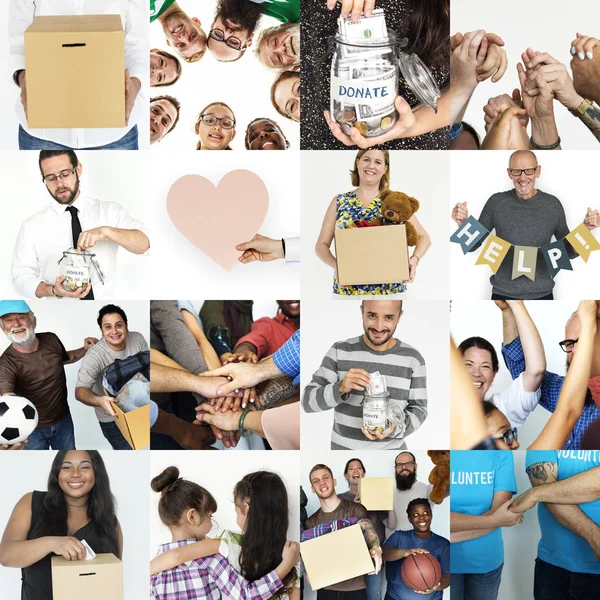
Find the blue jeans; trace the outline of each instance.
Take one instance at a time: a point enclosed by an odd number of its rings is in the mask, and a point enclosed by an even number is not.
[[[516,298],[507,297],[499,294],[492,293],[491,299],[494,300],[512,300]],[[549,295],[542,297],[538,298],[537,300],[554,300],[553,293],[550,293]]]
[[[28,133],[19,124],[18,140],[20,150],[66,150],[70,148],[44,139],[34,137]],[[106,145],[88,148],[83,148],[80,150],[138,150],[138,133],[137,124],[125,134],[121,139]]]
[[[374,575],[366,575],[365,578],[366,582],[366,586],[367,600],[381,600],[382,583],[384,576],[384,568],[382,567],[378,573]]]
[[[503,566],[501,564],[498,568],[487,573],[477,574],[451,574],[451,582],[450,586],[451,596],[451,600],[497,600]]]
[[[131,447],[125,438],[124,438],[115,422],[99,422],[102,432],[104,436],[115,450],[131,450]]]
[[[534,589],[534,600],[597,600],[600,594],[600,574],[591,574],[572,572],[553,565],[537,558],[535,566]]]
[[[54,450],[76,450],[73,422],[70,414],[67,414],[62,420],[53,426],[35,429],[28,438],[28,442],[24,449],[28,450],[47,450],[51,448]]]

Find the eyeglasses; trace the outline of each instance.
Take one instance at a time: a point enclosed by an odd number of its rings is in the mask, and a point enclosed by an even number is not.
[[[512,446],[513,442],[518,440],[517,432],[517,428],[513,428],[504,432],[505,433],[497,434],[490,437],[493,439],[503,439],[508,446]]]
[[[509,169],[509,172],[511,176],[517,177],[524,173],[527,175],[534,175],[539,167],[536,166],[535,168],[517,169]]]
[[[235,127],[236,121],[228,117],[218,118],[211,114],[200,115],[200,119],[206,126],[214,126],[218,121],[223,129],[231,129]]]
[[[559,344],[561,348],[565,353],[569,353],[573,351],[574,346],[578,343],[578,338],[574,340],[572,339],[567,339],[560,342],[559,343]]]
[[[75,173],[77,167],[75,167],[70,170],[63,170],[57,175],[52,174],[43,176],[43,183],[52,183],[56,182],[59,177],[62,180],[66,179]]]
[[[211,38],[219,42],[223,42],[229,47],[233,49],[241,51],[243,45],[240,39],[232,35],[225,39],[225,34],[222,30],[218,29],[211,29],[207,38]]]
[[[396,469],[406,467],[414,467],[416,463],[412,461],[410,462],[395,463],[395,467]]]

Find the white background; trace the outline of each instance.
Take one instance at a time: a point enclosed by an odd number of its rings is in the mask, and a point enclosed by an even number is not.
[[[153,282],[152,299],[169,299],[175,297],[196,297],[199,291],[211,298],[244,299],[251,295],[266,298],[296,298],[300,296],[299,263],[286,263],[282,260],[263,263],[258,261],[244,265],[240,262],[230,271],[226,271],[184,237],[170,220],[166,207],[166,199],[170,188],[177,179],[188,174],[198,174],[208,179],[215,185],[231,170],[248,169],[260,177],[266,185],[269,195],[269,208],[258,233],[274,239],[300,236],[299,175],[297,153],[271,153],[268,160],[258,152],[227,155],[227,161],[223,162],[223,155],[209,152],[202,155],[202,161],[192,152],[159,155],[152,152],[151,166],[153,194],[150,201],[155,203],[157,225],[153,231]],[[234,218],[223,205],[223,236],[227,236],[227,221]]]
[[[414,283],[408,285],[403,297],[423,299],[445,297],[448,286],[448,273],[446,267],[446,231],[443,214],[440,209],[448,195],[449,171],[448,153],[435,151],[405,152],[391,151],[390,156],[390,189],[401,191],[417,199],[421,204],[416,216],[431,238],[432,245],[419,264]],[[302,181],[302,258],[303,288],[323,301],[331,299],[333,280],[333,270],[318,258],[314,250],[325,214],[334,196],[356,189],[351,185],[349,172],[353,169],[356,153],[352,151],[311,151],[302,153],[301,163]],[[330,249],[335,254],[333,241]],[[410,256],[415,248],[409,248]]]
[[[315,464],[326,464],[332,470],[337,483],[336,490],[338,495],[349,490],[347,482],[344,476],[344,468],[347,461],[353,458],[360,458],[365,466],[367,477],[395,477],[394,461],[399,452],[393,451],[363,452],[359,451],[337,451],[331,452],[316,451],[312,449],[302,449],[302,469],[301,484],[308,498],[307,513],[309,517],[320,508],[318,498],[311,490],[309,479],[309,472]],[[449,502],[446,498],[439,506],[431,502],[433,512],[432,531],[441,536],[450,539],[450,509]],[[425,450],[414,452],[417,463],[417,479],[422,482],[427,483],[429,474],[434,466]],[[310,585],[305,577],[305,600],[315,600],[317,594],[311,590]],[[445,590],[444,597],[449,596],[449,590]]]
[[[150,558],[154,557],[160,545],[172,541],[171,533],[162,523],[158,515],[158,503],[161,495],[152,491],[150,487],[150,480],[169,466],[175,466],[179,469],[181,477],[195,482],[209,491],[217,501],[218,511],[212,516],[219,526],[211,532],[224,529],[239,531],[236,520],[233,492],[236,483],[249,473],[264,470],[273,472],[279,475],[285,484],[288,494],[289,519],[288,540],[299,541],[299,484],[299,452],[290,451],[282,452],[265,451],[252,453],[251,460],[240,460],[240,455],[235,453],[208,453],[204,451],[165,451],[150,453],[151,475],[147,483],[147,490],[150,495]]]
[[[468,302],[464,301],[452,301],[451,326],[452,336],[457,346],[466,338],[474,336],[483,337],[493,345],[498,355],[500,368],[488,395],[506,390],[512,381],[512,379],[501,354],[502,334],[502,319],[501,310],[491,301]],[[567,354],[562,351],[557,343],[566,338],[565,329],[566,322],[577,308],[579,302],[561,302],[527,301],[525,305],[539,331],[545,349],[548,371],[564,375]],[[542,430],[550,415],[546,409],[538,406],[518,431],[520,446],[525,449],[532,444]]]
[[[67,351],[81,348],[86,337],[102,338],[97,322],[98,311],[107,303],[97,301],[73,302],[67,304],[50,303],[39,300],[32,300],[27,302],[37,318],[37,333],[49,331],[56,334],[63,344]],[[76,443],[76,448],[89,449],[111,449],[109,442],[104,438],[93,408],[75,400],[75,388],[81,361],[65,366],[67,378],[68,400],[74,424]],[[128,318],[129,331],[138,331],[149,342],[149,306],[147,301],[126,301],[115,303],[124,310]],[[0,337],[0,354],[11,344],[3,333]]]
[[[448,305],[446,301],[420,301],[410,300],[404,302],[402,315],[394,336],[417,349],[425,359],[427,376],[428,417],[418,430],[404,439],[409,450],[429,448],[433,439],[437,448],[449,447],[448,356]],[[314,372],[320,367],[323,357],[334,343],[364,334],[359,299],[342,303],[334,301],[318,302],[312,293],[314,288],[305,288],[302,311],[303,331],[301,348],[302,368],[301,376],[302,392],[311,379]],[[310,447],[323,451],[330,448],[334,414],[333,409],[316,413],[308,414],[303,411],[301,417],[302,449]]]
[[[536,188],[555,196],[561,201],[570,232],[584,221],[588,205],[593,209],[600,209],[597,193],[597,154],[583,151],[537,153],[542,175],[536,180]],[[451,153],[451,195],[447,215],[447,240],[459,228],[450,217],[452,209],[457,202],[467,202],[468,213],[478,219],[486,202],[493,194],[515,188],[506,171],[511,151],[497,151],[492,153]],[[489,280],[493,273],[488,265],[474,265],[483,247],[473,252],[464,255],[459,244],[449,243],[450,267],[450,298],[491,299],[491,286]],[[554,299],[577,299],[594,297],[598,294],[600,269],[600,250],[591,253],[586,264],[580,256],[571,261],[573,271],[561,270],[555,278]],[[596,229],[592,233],[598,240],[600,230]]]
[[[149,567],[144,553],[138,550],[148,542],[147,526],[148,520],[148,506],[144,490],[148,480],[148,463],[146,453],[120,453],[109,451],[101,453],[110,479],[111,490],[116,499],[117,515],[123,532],[124,548],[123,556],[124,596],[127,600],[146,600],[148,596]],[[24,452],[0,453],[0,471],[2,472],[3,492],[0,496],[0,531],[3,531],[15,505],[22,496],[34,490],[47,491],[47,481],[55,451],[30,453]],[[20,598],[21,580],[21,569],[0,567],[0,586],[3,598],[10,599]]]
[[[105,201],[114,201],[124,207],[133,218],[140,220],[150,231],[151,250],[146,256],[135,255],[120,247],[117,256],[117,271],[115,285],[115,298],[148,299],[150,294],[153,213],[148,210],[148,177],[147,152],[107,152],[77,151],[77,156],[83,168],[80,183],[80,192]],[[0,169],[4,202],[10,204],[10,214],[5,215],[3,233],[0,237],[0,254],[4,257],[0,264],[0,295],[11,298],[19,297],[13,287],[11,279],[12,258],[20,227],[25,220],[55,201],[42,181],[38,164],[39,153],[33,151],[1,152]],[[70,238],[63,243],[65,251],[73,245]],[[75,303],[68,300],[61,300],[71,307]],[[54,235],[49,229],[48,236]]]
[[[224,102],[233,110],[236,122],[236,136],[231,143],[232,150],[245,151],[244,139],[247,126],[252,120],[261,117],[273,119],[281,128],[290,143],[290,150],[299,150],[300,124],[281,116],[270,103],[270,90],[278,72],[270,70],[261,63],[254,53],[260,30],[281,24],[275,18],[262,16],[255,31],[251,45],[239,60],[232,62],[219,62],[208,49],[200,61],[193,63],[181,61],[182,71],[180,79],[172,86],[149,88],[149,98],[165,94],[173,96],[181,103],[180,120],[173,131],[169,132],[159,143],[153,144],[152,149],[164,156],[175,149],[195,150],[198,140],[194,127],[201,110],[211,102]],[[181,0],[180,6],[190,18],[197,17],[207,37],[216,11],[216,0]],[[150,46],[177,55],[168,45],[159,20],[150,25]]]
[[[6,126],[0,139],[0,150],[18,150],[18,129],[19,123],[15,107],[17,102],[20,102],[20,88],[14,84],[9,60],[8,27],[9,3],[13,0],[5,0],[0,11],[0,27],[2,43],[0,47],[0,114],[4,116]],[[138,142],[139,148],[149,148],[149,125],[144,125],[149,123],[148,100],[149,96],[148,91],[142,89],[139,93],[143,102],[143,111],[138,122]],[[141,0],[147,12],[146,2]]]
[[[508,0],[502,3],[502,10],[495,10],[490,3],[479,0],[453,0],[451,12],[451,34],[458,32],[465,33],[480,29],[500,35],[504,41],[508,60],[508,68],[502,79],[496,83],[491,83],[491,78],[479,84],[472,97],[463,120],[467,122],[477,130],[482,140],[485,135],[483,108],[489,98],[505,93],[511,96],[513,89],[520,88],[516,66],[521,60],[521,54],[529,48],[541,52],[547,52],[555,59],[566,65],[571,76],[570,62],[572,57],[570,53],[571,43],[576,37],[576,33],[598,36],[596,25],[600,20],[600,4],[596,2],[587,3],[585,10],[568,10],[563,0],[533,0],[525,4],[517,0]],[[587,128],[570,114],[559,102],[555,100],[554,107],[555,117],[563,149],[598,149],[598,142]],[[525,5],[527,10],[523,13]]]

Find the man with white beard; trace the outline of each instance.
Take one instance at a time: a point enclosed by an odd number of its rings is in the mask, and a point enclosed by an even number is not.
[[[291,69],[298,70],[300,67],[300,25],[296,23],[287,23],[268,28],[261,31],[257,42],[256,55],[262,64],[271,69],[280,70],[287,70]]]
[[[33,403],[38,412],[39,419],[37,428],[29,437],[27,442],[10,449],[40,450],[45,449],[64,450],[75,449],[75,441],[73,425],[67,400],[68,396],[64,366],[79,361],[92,346],[97,342],[97,338],[89,337],[84,339],[84,345],[79,349],[67,351],[58,337],[52,332],[36,333],[37,320],[27,303],[21,300],[2,300],[0,304],[0,323],[4,332],[11,344],[0,357],[0,395],[18,395],[26,398]],[[8,446],[0,445],[0,449],[8,449]]]

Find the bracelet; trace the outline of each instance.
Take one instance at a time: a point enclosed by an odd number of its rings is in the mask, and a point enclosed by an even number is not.
[[[556,148],[561,144],[561,140],[560,136],[559,136],[557,141],[553,144],[544,146],[545,145],[539,145],[535,142],[534,141],[532,137],[530,137],[530,143],[533,148],[540,150],[552,150]]]
[[[584,99],[579,106],[575,109],[570,111],[574,116],[579,118],[585,114],[588,109],[593,105],[592,101],[587,99]]]
[[[26,69],[19,69],[13,73],[13,80],[16,85],[20,88],[19,79],[20,74]]]
[[[286,256],[286,248],[285,239],[283,238],[281,239],[283,250],[284,259]]]
[[[411,257],[411,259],[414,258],[417,260],[417,266],[418,266],[420,261],[420,257],[414,254]]]
[[[52,285],[51,288],[52,293],[56,298],[63,299],[63,296],[61,296],[57,294],[55,289],[55,285]]]
[[[244,437],[250,437],[248,436],[252,433],[248,431],[244,431],[243,426],[246,416],[250,411],[251,413],[250,409],[245,409],[240,416],[239,423],[239,431],[241,436]]]

